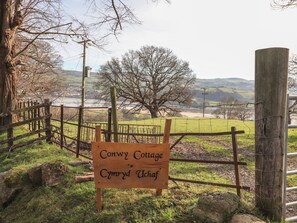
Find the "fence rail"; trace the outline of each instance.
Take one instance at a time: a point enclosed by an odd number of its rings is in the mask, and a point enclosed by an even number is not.
[[[19,102],[16,109],[6,114],[2,114],[1,116],[5,121],[5,125],[0,126],[0,132],[6,132],[6,138],[0,140],[0,153],[11,151],[14,149],[29,145],[37,141],[46,139],[47,142],[50,142],[51,138],[51,134],[50,121],[51,117],[50,110],[50,104],[49,100],[45,100],[44,102],[40,104],[37,102],[27,101],[29,102]],[[15,136],[16,129],[21,126],[28,126],[29,132],[19,135]],[[36,135],[38,135],[37,138],[31,138]],[[2,148],[4,144],[6,147]]]
[[[160,143],[163,136],[160,125],[123,124],[119,124],[119,132],[115,133],[112,128],[111,117],[107,118],[108,122],[96,122],[98,123],[83,122],[83,117],[84,112],[82,107],[77,108],[71,107],[71,109],[79,109],[75,113],[76,120],[65,120],[65,107],[62,105],[54,108],[60,110],[59,117],[52,117],[50,109],[50,104],[47,100],[44,104],[30,103],[21,103],[21,107],[6,115],[11,119],[10,125],[1,126],[0,131],[6,129],[8,138],[0,140],[0,144],[7,144],[8,146],[0,151],[9,151],[22,146],[28,145],[36,141],[45,139],[49,142],[53,142],[57,144],[61,147],[73,153],[78,157],[80,156],[92,160],[90,152],[91,142],[95,140],[95,131],[96,125],[100,125],[102,130],[101,133],[105,141],[112,141],[116,133],[119,137],[119,142],[150,143]],[[240,181],[239,168],[240,165],[247,165],[247,163],[238,161],[238,151],[236,137],[237,134],[243,134],[245,131],[236,131],[235,127],[231,127],[231,131],[204,133],[198,132],[170,133],[171,145],[170,150],[174,150],[176,146],[184,137],[189,136],[203,137],[204,136],[224,136],[229,135],[232,139],[233,160],[220,160],[192,159],[170,158],[170,162],[197,163],[209,164],[230,165],[234,165],[235,184],[202,181],[190,179],[186,179],[169,176],[169,179],[175,182],[184,182],[225,187],[230,188],[236,188],[238,196],[241,196],[241,189],[247,190],[251,189],[246,186],[242,186]],[[14,137],[14,129],[19,126],[28,125],[30,132],[20,135]],[[26,141],[15,143],[19,140],[27,138],[38,134],[38,138],[25,140]],[[19,121],[12,123],[12,115],[19,115]],[[95,108],[106,110],[106,107]],[[110,109],[106,114],[111,115]],[[69,130],[74,127],[73,131]]]
[[[236,131],[236,127],[231,127],[231,131],[227,132],[205,133],[170,133],[170,136],[173,140],[171,144],[170,150],[173,150],[176,145],[186,136],[223,136],[230,135],[232,140],[233,161],[211,160],[188,159],[174,158],[170,158],[170,162],[198,163],[211,164],[232,165],[234,166],[235,184],[227,184],[212,182],[200,181],[196,180],[188,179],[177,178],[169,176],[169,179],[175,182],[186,182],[191,183],[208,185],[224,187],[231,188],[236,188],[238,196],[241,196],[241,189],[250,191],[250,187],[246,186],[242,186],[240,182],[239,167],[241,165],[247,165],[247,163],[238,161],[238,150],[236,136],[238,134],[243,134],[245,131]],[[162,137],[164,134],[148,134],[134,133],[118,132],[117,135],[129,135],[135,138],[138,136],[147,136]],[[103,135],[111,134],[115,134],[115,132],[111,132],[107,133],[106,130],[103,130]]]

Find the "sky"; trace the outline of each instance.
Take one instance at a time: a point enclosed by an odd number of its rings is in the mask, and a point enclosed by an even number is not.
[[[87,48],[87,65],[91,66],[95,72],[105,63],[113,57],[119,57],[130,50],[137,50],[146,45],[152,45],[171,49],[178,58],[188,62],[190,67],[199,79],[212,78],[225,78],[234,77],[254,80],[255,51],[262,48],[277,47],[289,48],[291,54],[297,54],[297,31],[296,27],[297,17],[297,8],[278,10],[271,7],[271,0],[229,0],[225,1],[219,0],[171,0],[170,4],[161,1],[154,3],[147,0],[136,0],[129,3],[137,16],[142,21],[142,25],[126,26],[119,38],[109,38],[109,43],[105,48],[105,52],[92,47]],[[64,69],[81,71],[82,67],[82,46],[75,43],[71,43],[60,48],[59,52],[64,60]],[[64,0],[65,10],[70,10],[74,13],[81,13],[81,0]]]

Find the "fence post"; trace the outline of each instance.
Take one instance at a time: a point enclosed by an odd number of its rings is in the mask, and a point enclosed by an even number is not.
[[[7,124],[10,126],[7,128],[7,132],[8,144],[9,150],[11,150],[13,146],[13,127],[11,127],[12,121],[12,113],[9,113],[6,118],[7,120]]]
[[[80,157],[79,156],[80,145],[81,139],[81,131],[82,117],[83,111],[82,113],[83,108],[81,105],[79,108],[78,126],[77,135],[77,143],[76,154],[76,158]]]
[[[289,50],[285,48],[269,48],[257,50],[255,54],[256,58],[255,71],[255,146],[256,153],[255,164],[255,193],[256,205],[259,209],[265,215],[274,221],[280,222],[282,218],[283,200],[284,202],[283,191],[283,163],[285,147],[285,131],[286,109],[288,66],[288,58]]]
[[[38,107],[37,112],[38,119],[39,118],[40,118],[41,114],[40,111],[40,107]],[[41,123],[40,119],[38,121],[38,130],[40,131],[41,129]],[[41,135],[41,134],[39,131],[38,136],[40,139]],[[38,105],[41,103],[37,103]]]
[[[33,115],[33,118],[36,119],[37,117],[37,110],[35,107],[32,111]],[[34,120],[33,125],[33,131],[36,131],[37,127],[37,122],[38,121]],[[33,106],[36,106],[37,105],[37,101],[31,103],[33,103]]]
[[[28,119],[31,119],[31,112],[28,108],[27,114],[28,112]],[[30,132],[32,130],[31,125],[32,127],[32,122],[30,122],[28,123],[29,127]],[[30,101],[27,101],[27,106],[29,109],[30,105]]]
[[[113,126],[114,138],[114,142],[118,142],[118,125],[117,112],[116,99],[117,101],[116,96],[116,89],[113,85],[110,89],[111,97],[112,110]]]
[[[24,111],[23,114],[23,121],[27,120],[26,119],[26,111]],[[22,108],[25,108],[26,107],[26,103],[27,102],[23,101],[22,106]]]
[[[63,128],[64,130],[64,121],[63,123],[64,117],[64,112],[63,103],[60,107],[60,148],[63,149],[64,141],[63,142],[64,133]]]
[[[171,123],[171,119],[166,119],[165,122],[165,124],[163,138],[163,143],[169,143],[170,135]],[[162,189],[158,189],[157,187],[156,192],[156,196],[158,196],[162,195]]]
[[[236,129],[235,127],[231,127],[232,141],[233,154],[234,168],[235,172],[236,186],[237,194],[240,198],[241,196],[240,186],[239,169],[238,160],[237,141],[235,131],[236,133]]]
[[[111,142],[111,138],[112,124],[112,108],[108,108],[108,123],[107,136],[107,140],[105,141],[110,142]]]
[[[51,141],[51,120],[50,107],[50,103],[49,99],[45,99],[44,101],[45,107],[45,120],[46,136],[46,142],[50,143]]]

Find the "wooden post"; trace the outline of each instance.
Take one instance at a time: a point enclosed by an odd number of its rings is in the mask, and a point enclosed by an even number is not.
[[[44,101],[45,107],[45,116],[46,116],[45,120],[46,136],[46,140],[49,144],[51,141],[51,124],[50,107],[50,103],[49,99],[45,99]]]
[[[235,131],[236,133],[236,129],[235,127],[231,127],[232,139],[233,156],[234,166],[235,174],[236,186],[237,194],[240,198],[241,196],[240,186],[239,169],[238,160],[237,143],[236,136]]]
[[[77,135],[77,143],[76,154],[76,158],[80,157],[79,156],[80,145],[81,137],[81,132],[82,116],[83,108],[81,105],[79,108],[78,126]]]
[[[37,110],[37,113],[38,119],[41,115],[40,110],[40,106]],[[38,130],[41,130],[41,122],[42,121],[38,120]],[[38,135],[39,139],[41,137],[41,133],[39,131]],[[38,103],[37,103],[38,105],[40,104]]]
[[[169,143],[170,135],[171,123],[171,119],[166,119],[165,123],[164,132],[163,139],[163,143]],[[162,189],[157,189],[156,191],[156,195],[158,196],[162,195]]]
[[[37,120],[36,122],[37,114],[37,110],[35,107],[32,111],[33,115],[34,120],[35,119],[33,123],[33,131],[36,131],[37,127]],[[31,105],[36,106],[37,105],[37,101],[31,103],[34,103]]]
[[[255,192],[256,206],[268,217],[274,221],[280,222],[282,218],[283,188],[283,163],[285,147],[285,132],[287,87],[288,65],[288,49],[282,48],[270,48],[266,49],[261,49],[256,51],[255,78],[255,144],[256,153],[255,160],[255,172],[256,176],[255,183]]]
[[[23,120],[24,122],[27,118],[26,117],[26,111],[24,111],[23,114]],[[26,103],[25,100],[22,104],[22,108],[25,108],[26,107]]]
[[[112,124],[112,108],[108,108],[108,125],[107,129],[108,127],[107,132],[108,130],[107,134],[107,138],[106,141],[109,142],[111,142],[111,138]]]
[[[60,107],[60,148],[63,149],[64,143],[64,121],[63,123],[64,119],[64,110],[63,103]]]
[[[117,101],[116,96],[116,89],[113,85],[110,89],[111,97],[112,110],[113,126],[114,138],[114,142],[118,142],[118,125],[117,112],[116,99]]]
[[[97,188],[96,191],[97,209],[99,213],[102,209],[102,192],[101,188]],[[95,131],[95,136],[96,142],[100,142],[101,140],[101,129],[100,125],[98,126],[96,126]]]
[[[28,119],[29,119],[33,118],[31,116],[31,112],[28,108],[27,114],[28,112]],[[29,127],[30,132],[32,129],[31,127],[32,123],[30,122],[28,123]],[[27,101],[27,106],[29,109],[30,105],[30,101]]]

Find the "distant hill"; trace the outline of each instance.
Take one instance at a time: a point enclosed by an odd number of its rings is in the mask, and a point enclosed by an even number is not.
[[[206,97],[206,101],[214,102],[218,102],[222,99],[226,97],[233,97],[240,101],[245,102],[254,102],[254,80],[247,80],[239,78],[216,78],[214,79],[198,79],[195,88],[195,94],[196,102],[200,104],[203,99],[203,88],[205,88],[207,93]]]
[[[198,79],[195,85],[194,94],[194,100],[196,105],[201,105],[203,98],[203,89],[201,88],[206,88],[207,95],[206,96],[206,102],[210,103],[215,103],[219,102],[222,98],[227,97],[233,97],[243,102],[252,102],[254,99],[254,80],[247,80],[239,78],[216,78],[214,79]],[[64,74],[69,90],[69,96],[75,97],[80,95],[81,90],[82,72],[78,71],[65,70]],[[91,77],[86,78],[86,98],[92,98],[96,97],[95,90],[93,84],[97,81],[95,72],[91,72]]]
[[[213,79],[197,79],[197,84],[199,87],[214,88],[230,88],[244,90],[250,91],[254,91],[254,80],[247,80],[239,78],[217,78]]]

